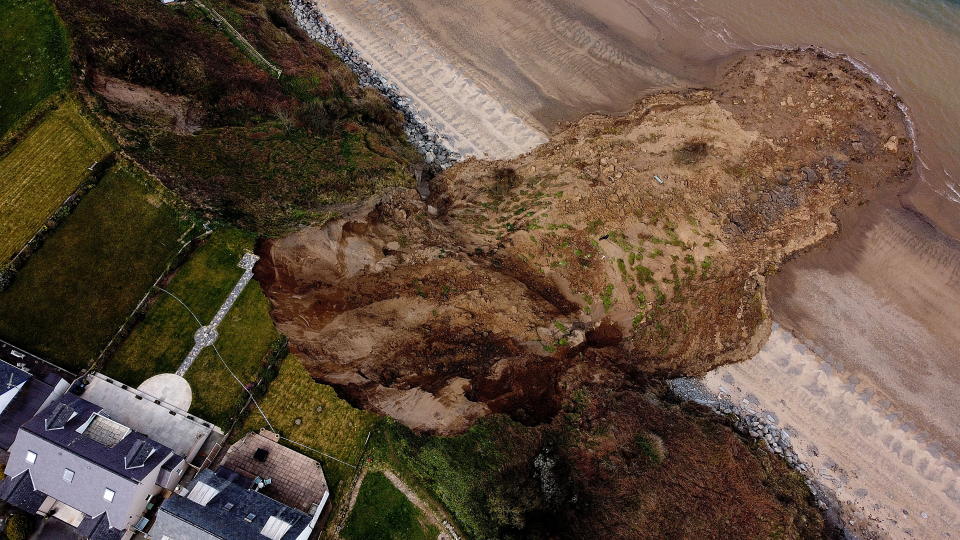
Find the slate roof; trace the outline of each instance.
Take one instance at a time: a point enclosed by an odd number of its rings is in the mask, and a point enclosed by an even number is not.
[[[182,496],[176,495],[164,501],[159,510],[168,513],[210,534],[223,539],[250,540],[262,540],[266,537],[259,534],[271,515],[292,525],[281,540],[294,540],[309,524],[312,517],[304,512],[289,507],[261,493],[248,489],[249,480],[228,469],[222,467],[215,473],[208,469],[201,471],[190,485],[190,490],[200,481],[221,491],[205,505],[201,505]],[[251,514],[255,516],[249,522],[245,518]]]
[[[86,516],[77,528],[77,530],[81,535],[89,540],[120,540],[125,531],[119,529],[111,528],[105,512],[98,516],[94,517]]]
[[[16,386],[32,378],[30,374],[6,362],[0,361],[0,394],[11,388]]]
[[[33,417],[54,390],[54,386],[59,378],[55,376],[51,376],[53,380],[45,381],[31,377],[27,374],[29,378],[24,386],[0,415],[0,448],[7,449],[12,445],[19,427]],[[6,385],[1,385],[0,391],[6,390]],[[0,372],[5,363],[0,362]],[[9,375],[5,380],[9,381]]]
[[[23,429],[70,452],[121,476],[136,481],[140,481],[173,453],[170,449],[140,433],[133,431],[112,447],[106,446],[78,432],[77,428],[85,424],[91,415],[103,411],[100,407],[68,393],[52,403],[43,411],[24,424]],[[128,469],[125,465],[125,457],[138,442],[148,444],[157,450],[144,460],[143,466]],[[54,419],[53,425],[58,425],[63,421],[63,427],[59,429],[46,429],[47,420]],[[77,414],[67,414],[68,408]]]
[[[0,483],[0,498],[12,505],[30,514],[36,513],[46,498],[46,494],[34,490],[29,471],[26,471],[15,477],[6,476]]]

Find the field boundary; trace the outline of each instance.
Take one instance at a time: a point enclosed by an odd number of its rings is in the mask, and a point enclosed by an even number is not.
[[[4,157],[12,150],[14,146],[35,128],[50,112],[59,107],[68,99],[67,90],[62,90],[49,96],[37,104],[29,111],[17,120],[9,129],[0,139],[0,156]]]
[[[14,282],[16,274],[26,263],[32,254],[39,250],[48,236],[55,231],[80,203],[84,196],[97,186],[104,176],[116,163],[115,152],[111,151],[108,155],[95,164],[90,174],[85,177],[74,191],[46,218],[44,222],[19,250],[8,259],[0,270],[0,292],[4,291]]]

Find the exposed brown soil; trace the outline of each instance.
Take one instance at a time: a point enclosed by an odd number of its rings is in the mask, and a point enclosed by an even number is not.
[[[194,133],[200,129],[201,108],[186,97],[166,94],[157,90],[135,84],[116,78],[94,73],[92,78],[94,90],[103,98],[109,111],[118,115],[127,115],[139,122],[145,122],[149,124],[166,125],[174,134],[187,135]]]
[[[548,420],[558,409],[560,376],[585,361],[581,350],[600,347],[624,376],[696,374],[755,353],[769,332],[764,280],[785,258],[835,232],[834,210],[862,202],[871,190],[909,172],[913,155],[894,99],[844,62],[809,52],[766,52],[744,56],[731,64],[714,89],[663,93],[643,99],[624,117],[591,116],[558,132],[550,142],[513,161],[466,161],[433,180],[431,198],[424,204],[413,190],[394,190],[339,220],[261,244],[257,276],[272,301],[274,318],[318,379],[334,385],[355,402],[421,430],[456,433],[490,411],[503,411],[528,424]]]

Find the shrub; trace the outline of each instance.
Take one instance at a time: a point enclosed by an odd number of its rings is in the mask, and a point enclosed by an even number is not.
[[[26,540],[32,534],[34,527],[34,523],[32,517],[20,512],[14,512],[8,519],[4,533],[9,540]]]
[[[708,145],[704,142],[699,140],[687,141],[682,147],[674,149],[674,162],[681,165],[691,165],[697,163],[707,156],[708,152]]]

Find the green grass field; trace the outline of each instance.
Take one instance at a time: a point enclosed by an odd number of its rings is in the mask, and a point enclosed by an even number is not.
[[[51,235],[20,271],[10,288],[0,293],[0,336],[73,370],[82,368],[100,352],[180,247],[178,239],[189,227],[170,206],[164,204],[158,188],[142,176],[138,170],[121,162],[115,166]]]
[[[341,534],[347,540],[425,540],[438,538],[439,530],[428,523],[420,511],[380,472],[370,472],[364,479],[354,507]]]
[[[194,390],[194,397],[191,412],[226,428],[245,402],[247,394],[233,376],[237,377],[246,385],[252,385],[256,383],[265,359],[271,349],[271,345],[279,336],[269,315],[269,303],[256,282],[251,280],[219,328],[220,336],[215,345],[223,362],[211,347],[203,351],[185,375]],[[229,372],[224,365],[224,361],[229,367]]]
[[[103,372],[116,379],[135,386],[156,373],[174,372],[194,344],[193,336],[199,325],[187,309],[171,296],[161,293],[143,321],[136,326],[117,352],[106,364]],[[253,249],[253,235],[234,229],[224,229],[215,232],[188,260],[177,272],[165,288],[180,299],[207,325],[244,271],[236,265],[244,252]],[[251,281],[219,327],[216,346],[234,374],[245,384],[256,382],[264,359],[279,336],[269,316],[269,305],[255,281]],[[223,365],[212,349],[208,348],[202,352],[185,375],[194,391],[192,412],[225,428],[244,402],[246,393]]]
[[[3,29],[0,33],[0,55],[4,66],[0,73],[0,127],[0,140],[23,117],[49,96],[66,87],[70,80],[69,51],[64,29],[48,0],[0,0],[0,19],[3,23]]]
[[[374,427],[378,419],[376,415],[353,408],[349,403],[338,398],[332,387],[315,382],[296,356],[290,355],[282,362],[279,374],[271,384],[268,393],[259,403],[276,430],[284,436],[333,456],[354,465],[359,460],[367,433]],[[291,444],[294,449],[305,453],[322,463],[328,484],[334,497],[340,493],[338,487],[352,481],[355,469]],[[254,409],[248,417],[241,433],[266,427],[262,418]]]
[[[104,371],[107,375],[131,385],[137,385],[154,374],[175,371],[193,344],[193,336],[199,324],[180,303],[166,294],[160,294],[142,322],[137,325],[114,356],[107,362]],[[204,324],[208,323],[242,273],[237,263],[245,250],[252,248],[252,237],[235,230],[222,230],[214,233],[180,268],[165,288],[183,300]]]
[[[78,103],[68,99],[58,108],[50,112],[43,121],[0,160],[0,261],[4,261],[18,251],[89,174],[88,167],[105,156],[112,148],[103,137],[80,113]]]

